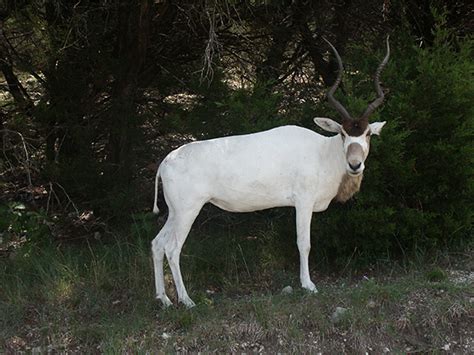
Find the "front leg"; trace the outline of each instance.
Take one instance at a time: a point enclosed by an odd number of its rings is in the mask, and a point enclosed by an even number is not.
[[[296,206],[296,218],[297,240],[297,244],[300,256],[300,279],[302,287],[314,293],[318,292],[315,285],[310,279],[309,266],[309,255],[311,247],[310,236],[310,230],[312,215],[312,206]]]

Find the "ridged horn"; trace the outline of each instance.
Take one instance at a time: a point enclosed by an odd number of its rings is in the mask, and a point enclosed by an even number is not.
[[[386,40],[387,49],[387,53],[385,57],[379,66],[376,72],[374,82],[376,92],[378,96],[373,102],[369,104],[367,108],[361,117],[361,119],[368,119],[369,116],[383,103],[384,99],[384,93],[380,85],[380,76],[382,71],[386,65],[389,59],[390,55],[389,35]]]
[[[339,101],[334,98],[334,94],[341,82],[342,78],[343,70],[343,66],[341,58],[338,52],[335,48],[330,41],[323,37],[323,38],[329,45],[332,49],[337,59],[339,68],[337,78],[332,87],[328,90],[327,95],[328,100],[331,105],[337,110],[344,120],[351,120],[352,118],[351,116],[345,108]]]

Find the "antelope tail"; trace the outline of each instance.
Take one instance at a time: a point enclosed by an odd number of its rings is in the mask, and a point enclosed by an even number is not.
[[[156,177],[155,180],[155,190],[154,203],[153,212],[154,214],[158,214],[159,212],[159,210],[157,202],[158,196],[158,190],[160,174],[160,166],[157,171]]]

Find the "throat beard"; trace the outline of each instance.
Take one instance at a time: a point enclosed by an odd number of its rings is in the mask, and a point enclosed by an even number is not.
[[[334,199],[339,202],[343,203],[350,199],[352,196],[360,190],[361,182],[362,182],[363,174],[356,176],[352,176],[346,173],[343,176],[340,184],[338,190],[336,197]]]

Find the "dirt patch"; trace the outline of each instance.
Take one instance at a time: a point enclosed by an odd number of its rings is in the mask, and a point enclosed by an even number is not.
[[[474,271],[460,270],[451,270],[448,272],[448,276],[451,281],[456,284],[468,284],[473,285],[474,283]]]

